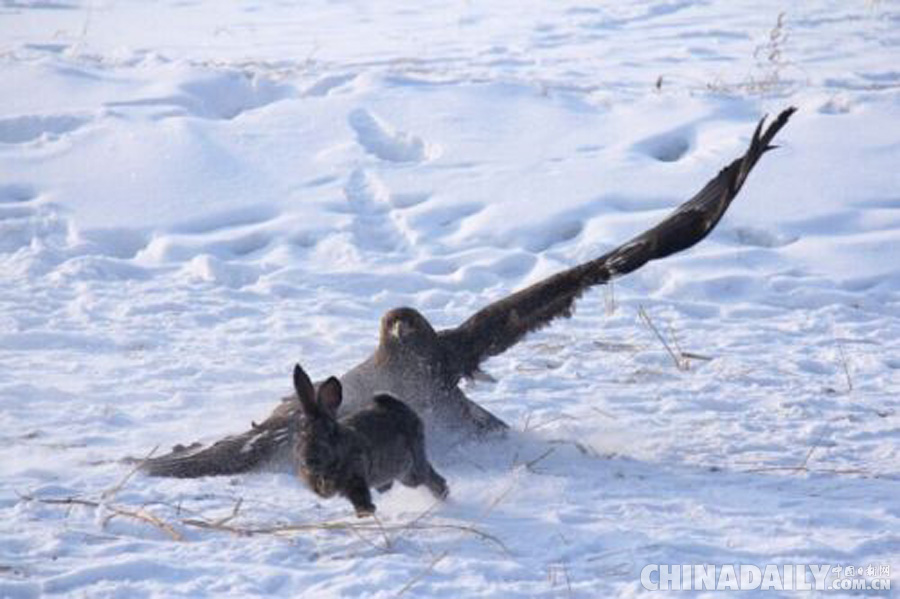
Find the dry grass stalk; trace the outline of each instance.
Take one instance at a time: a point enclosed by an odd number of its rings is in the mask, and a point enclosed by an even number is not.
[[[390,552],[393,548],[393,544],[385,528],[377,514],[372,514],[372,518],[377,523],[377,527],[383,538],[385,543],[384,550],[386,552]]]
[[[104,526],[115,517],[120,516],[134,519],[148,523],[163,531],[175,541],[182,541],[184,538],[179,531],[156,515],[141,508],[134,510],[114,505],[106,504],[105,508],[110,510],[112,513],[105,517],[103,521]]]
[[[848,389],[848,393],[853,391],[854,387],[852,376],[850,371],[849,364],[843,345],[840,339],[835,339],[841,364],[843,369]]]
[[[149,459],[155,454],[159,446],[157,445],[142,459],[137,461],[131,470],[127,472],[125,476],[115,485],[104,491],[101,495],[101,499],[112,499],[140,469],[145,463]]]
[[[796,473],[803,472],[807,473],[812,472],[822,472],[845,473],[845,471],[837,470],[829,470],[825,469],[813,471],[809,469],[808,465],[812,456],[820,446],[821,441],[826,435],[827,431],[823,430],[811,444],[801,463],[796,466],[777,466],[756,468],[745,471],[755,473],[759,472],[778,471],[794,472]]]
[[[555,452],[555,448],[551,447],[537,457],[525,463],[524,465],[527,470],[532,471],[535,466]]]
[[[104,527],[112,518],[119,516],[138,520],[152,525],[161,530],[174,540],[179,541],[183,540],[183,536],[170,524],[142,508],[135,510],[116,505],[94,500],[75,497],[55,498],[41,498],[29,495],[18,494],[24,501],[32,501],[49,505],[62,505],[71,506],[78,505],[93,508],[103,508],[112,512],[104,518],[103,523]]]
[[[882,475],[860,468],[818,468],[812,469],[806,466],[773,466],[769,467],[761,467],[739,471],[745,473],[787,472],[801,472],[817,474],[848,475],[856,475],[862,478],[870,478],[877,479],[882,478]]]
[[[450,554],[450,550],[446,550],[435,556],[423,570],[409,580],[398,592],[395,596],[395,599],[403,596],[428,575]],[[489,503],[478,519],[483,520],[506,498],[515,486],[516,480],[514,479],[496,498]]]
[[[534,425],[529,430],[534,431],[554,423],[565,420],[570,421],[577,420],[574,417],[566,414],[560,414],[560,415],[553,417]],[[527,430],[522,432],[526,432]]]
[[[593,447],[588,444],[583,443],[579,441],[575,441],[566,439],[553,439],[548,442],[557,445],[570,445],[580,452],[582,455],[590,457],[599,457],[600,455]]]
[[[753,52],[753,58],[755,62],[755,69],[741,82],[729,82],[718,79],[706,84],[707,89],[716,93],[737,94],[741,93],[754,94],[766,94],[786,90],[793,82],[783,76],[784,71],[790,69],[803,72],[802,68],[785,57],[785,47],[790,37],[785,12],[780,12],[777,17],[775,23],[770,29],[764,42],[757,45]]]
[[[607,316],[613,315],[617,308],[617,304],[615,292],[614,282],[611,281],[604,286],[604,298],[605,312]]]
[[[228,516],[212,520],[200,517],[179,518],[178,523],[182,526],[224,532],[245,537],[262,535],[281,536],[298,533],[321,531],[337,531],[355,534],[368,533],[377,533],[383,536],[387,542],[387,550],[393,546],[388,533],[406,533],[412,531],[458,532],[470,535],[491,543],[504,553],[509,554],[509,550],[499,538],[468,524],[440,523],[426,523],[422,521],[432,511],[433,507],[409,522],[386,526],[382,521],[368,522],[331,521],[277,525],[237,525],[230,523],[238,515],[243,502],[240,498]],[[103,521],[104,525],[114,517],[126,517],[149,524],[161,530],[174,540],[181,541],[184,537],[173,524],[150,512],[143,507],[135,509],[96,500],[77,497],[45,498],[24,494],[18,494],[25,501],[33,501],[41,504],[67,506],[82,506],[92,508],[103,508],[111,512]]]
[[[781,71],[787,64],[783,55],[783,47],[787,41],[788,37],[785,25],[785,19],[786,13],[781,12],[776,19],[776,23],[769,32],[767,42],[758,46],[754,52],[754,57],[757,61],[757,65],[763,76],[761,80],[757,82],[762,88],[769,88],[776,87],[781,81]]]
[[[399,598],[402,596],[417,584],[435,569],[439,563],[449,555],[449,551],[444,551],[434,557],[425,569],[408,581],[395,596]]]
[[[443,523],[430,524],[413,521],[394,525],[389,525],[365,522],[329,521],[314,523],[298,523],[268,526],[262,525],[252,525],[240,526],[228,524],[222,524],[200,518],[188,518],[180,522],[186,526],[208,530],[216,530],[240,536],[256,536],[261,535],[282,536],[295,533],[323,531],[342,531],[354,533],[363,532],[385,534],[417,530],[422,531],[463,532],[492,543],[505,553],[510,551],[500,539],[473,526],[459,524]]]
[[[677,347],[677,340],[676,343],[676,349],[673,349],[659,330],[643,307],[640,305],[638,315],[644,323],[656,336],[672,359],[677,369],[681,371],[687,371],[690,367],[689,361],[685,358],[683,353]]]
[[[618,420],[617,416],[603,409],[592,406],[591,410],[607,418],[614,420]]]
[[[548,571],[548,580],[550,583],[552,588],[556,588],[560,583],[560,577],[565,585],[567,590],[567,597],[573,597],[573,591],[567,565],[564,561],[556,564],[549,564],[547,569]]]
[[[243,502],[243,498],[238,498],[233,507],[232,511],[229,515],[222,518],[214,522],[220,525],[224,525],[237,517]]]

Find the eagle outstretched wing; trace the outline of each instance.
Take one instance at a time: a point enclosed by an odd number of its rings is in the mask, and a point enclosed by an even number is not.
[[[485,307],[456,328],[440,331],[439,336],[455,375],[471,377],[476,374],[481,362],[508,349],[528,333],[541,328],[556,318],[570,316],[575,300],[591,286],[605,283],[618,276],[634,271],[649,261],[665,257],[688,248],[700,241],[715,227],[741,188],[750,172],[762,155],[775,146],[770,143],[797,108],[790,107],[782,112],[763,132],[765,117],[759,121],[747,152],[723,169],[693,197],[684,203],[659,224],[600,257],[556,274]]]
[[[194,478],[204,476],[228,475],[247,471],[284,457],[284,453],[291,450],[290,440],[299,420],[300,403],[292,398],[285,398],[269,417],[258,425],[254,423],[249,431],[240,434],[228,436],[208,446],[197,443],[187,446],[178,445],[168,454],[139,461],[140,467],[147,475],[183,478]]]

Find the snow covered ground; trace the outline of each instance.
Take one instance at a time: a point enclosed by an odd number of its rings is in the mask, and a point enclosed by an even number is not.
[[[0,574],[0,597],[598,597],[642,595],[639,573],[645,564],[773,564],[890,565],[900,575],[900,7],[897,1],[639,0],[617,3],[566,1],[276,2],[3,0],[0,4]],[[450,502],[436,506],[423,490],[395,489],[377,498],[381,525],[358,523],[343,500],[318,500],[287,472],[182,481],[132,476],[121,458],[243,430],[290,390],[290,367],[299,359],[317,377],[345,371],[373,350],[380,313],[401,304],[417,307],[437,326],[454,325],[493,299],[607,249],[657,221],[743,151],[758,118],[792,104],[800,108],[713,235],[698,246],[585,296],[573,320],[558,322],[487,365],[499,382],[467,389],[470,395],[516,428],[506,441],[460,448],[434,460],[453,490]],[[676,351],[692,355],[680,370],[640,311]],[[276,529],[241,537],[226,528]],[[46,503],[75,498],[88,504]]]

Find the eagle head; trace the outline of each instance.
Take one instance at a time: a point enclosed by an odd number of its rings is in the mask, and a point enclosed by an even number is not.
[[[435,346],[437,342],[437,334],[431,325],[423,315],[413,308],[401,307],[389,311],[381,318],[380,345],[384,348],[405,348],[420,350]]]

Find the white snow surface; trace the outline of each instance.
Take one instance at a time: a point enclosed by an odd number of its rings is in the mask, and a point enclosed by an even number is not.
[[[602,597],[643,595],[639,574],[646,564],[888,564],[900,572],[900,7],[897,1],[666,0],[434,2],[2,0],[0,18],[0,597]],[[315,378],[342,373],[373,351],[380,314],[393,306],[414,306],[439,327],[453,326],[493,299],[606,250],[654,224],[744,150],[758,119],[790,105],[799,107],[716,230],[698,246],[585,295],[573,319],[558,321],[485,365],[498,382],[469,385],[466,393],[514,427],[506,440],[460,447],[433,460],[451,486],[451,499],[439,505],[423,490],[398,488],[376,497],[380,524],[356,520],[347,501],[318,499],[287,471],[182,481],[133,476],[123,458],[243,431],[290,391],[290,368],[298,359]],[[679,370],[640,310],[688,364]],[[215,531],[187,521],[215,522],[233,515]],[[283,529],[241,536],[224,529]],[[75,498],[89,504],[46,503]]]

